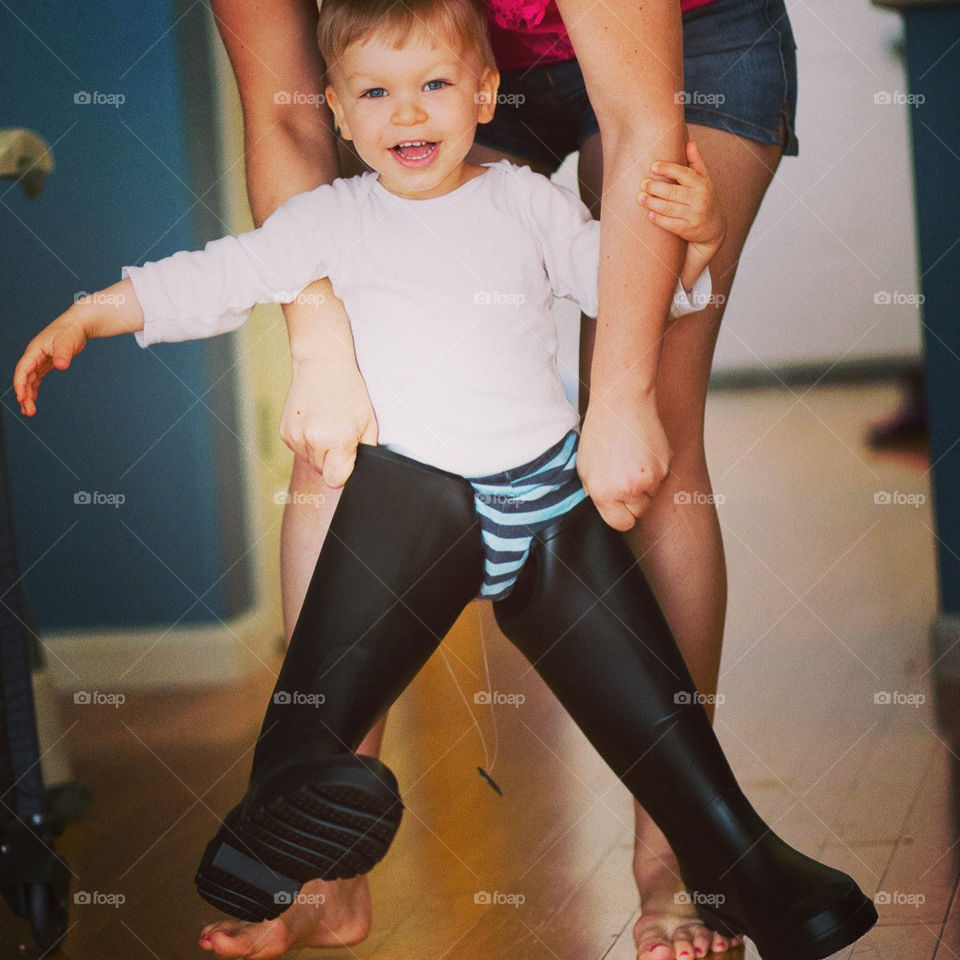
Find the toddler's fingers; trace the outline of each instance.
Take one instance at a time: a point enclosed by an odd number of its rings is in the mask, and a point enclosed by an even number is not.
[[[665,177],[687,187],[696,187],[701,175],[685,164],[681,164],[656,160],[651,166],[651,172],[660,177]]]
[[[686,146],[686,154],[689,167],[702,176],[709,176],[707,168],[697,145],[695,141],[689,141]]]
[[[674,183],[651,179],[644,179],[641,184],[641,192],[637,199],[642,201],[643,197],[657,197],[665,201],[681,205],[687,205],[697,198],[697,191]]]
[[[46,370],[41,370],[45,363],[49,363],[49,356],[43,348],[31,342],[26,349],[23,355],[17,364],[14,372],[13,383],[15,392],[19,401],[26,390],[28,382],[38,375],[42,378]]]
[[[686,220],[665,216],[650,210],[647,217],[657,225],[684,239],[688,239],[686,235],[691,225]]]
[[[689,214],[690,210],[689,206],[685,204],[664,199],[648,194],[643,194],[640,199],[641,205],[661,215],[685,221],[689,221]]]

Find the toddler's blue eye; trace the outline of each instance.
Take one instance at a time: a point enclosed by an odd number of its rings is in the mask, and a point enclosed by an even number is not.
[[[425,84],[425,88],[429,90],[436,90],[441,89],[449,83],[447,81],[438,79],[429,81]]]
[[[379,99],[386,95],[384,88],[371,88],[363,93],[362,96],[372,99]]]

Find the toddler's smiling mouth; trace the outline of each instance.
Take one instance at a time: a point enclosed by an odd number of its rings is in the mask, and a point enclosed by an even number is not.
[[[390,149],[395,156],[404,166],[413,167],[419,167],[426,166],[432,159],[438,149],[439,143],[425,140],[409,140],[400,142]]]

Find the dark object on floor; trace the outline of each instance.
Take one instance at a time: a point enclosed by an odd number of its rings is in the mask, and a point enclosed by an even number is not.
[[[922,370],[919,366],[903,378],[903,398],[900,406],[886,417],[873,423],[870,428],[867,440],[870,447],[877,450],[884,450],[896,447],[926,443],[928,438],[928,428],[926,398]]]
[[[0,775],[0,893],[14,913],[30,921],[34,937],[44,954],[57,949],[67,929],[66,904],[71,872],[52,846],[53,836],[59,832],[59,824],[48,816],[40,762],[29,655],[29,636],[25,624],[25,602],[19,586],[20,577],[16,555],[2,423],[0,419]]]

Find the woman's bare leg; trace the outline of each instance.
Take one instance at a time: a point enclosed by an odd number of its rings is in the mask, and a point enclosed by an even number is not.
[[[712,494],[704,450],[703,434],[706,393],[715,343],[744,242],[781,157],[781,145],[763,145],[710,127],[689,125],[689,138],[697,141],[727,215],[728,231],[725,243],[711,264],[714,293],[725,298],[700,312],[669,324],[664,336],[657,382],[658,407],[672,453],[671,470],[658,494],[627,538],[660,604],[699,691],[706,695],[716,692],[726,608],[727,586],[723,545],[715,505],[693,496],[690,503],[675,503],[676,492]],[[665,837],[637,804],[634,869],[644,911],[634,930],[640,960],[670,960],[726,950],[732,941],[708,930],[694,918],[693,908],[676,903],[675,894],[681,890],[675,859]],[[598,216],[602,166],[599,134],[584,143],[580,163],[581,195]],[[581,384],[588,386],[595,323],[584,317],[581,336]],[[585,407],[586,391],[582,385],[581,407]],[[713,706],[706,705],[712,719]]]

